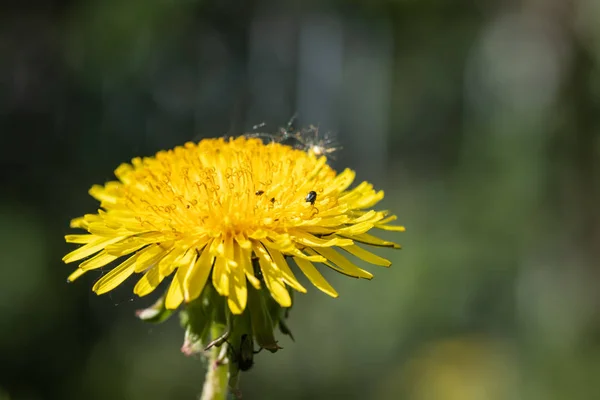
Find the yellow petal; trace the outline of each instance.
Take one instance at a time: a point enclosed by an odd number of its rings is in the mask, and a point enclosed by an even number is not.
[[[134,293],[140,297],[146,296],[158,287],[164,278],[160,273],[158,268],[154,267],[149,269],[139,280],[136,284],[134,288]]]
[[[227,268],[227,260],[223,257],[217,256],[214,264],[212,278],[213,285],[216,290],[220,295],[225,296],[229,296],[229,280]]]
[[[212,269],[215,258],[209,251],[212,242],[209,242],[204,248],[194,265],[189,269],[184,277],[183,283],[184,293],[184,297],[187,302],[191,301],[200,296]]]
[[[374,223],[368,221],[365,222],[359,223],[354,225],[350,225],[346,227],[336,230],[336,234],[346,236],[344,237],[359,235],[367,232],[374,227]],[[342,246],[344,245],[339,245]]]
[[[397,220],[397,216],[396,215],[392,215],[379,221],[378,224],[387,224],[396,220]],[[383,214],[384,212],[387,216],[388,211],[382,211]]]
[[[90,223],[86,229],[92,234],[99,236],[106,237],[110,237],[126,235],[128,234],[128,231],[124,229],[120,226],[112,226],[105,220],[96,222]]]
[[[259,240],[261,240],[267,237],[268,236],[268,232],[266,230],[262,229],[257,229],[250,235],[249,236],[250,239]]]
[[[197,256],[196,246],[191,248],[187,248],[189,249],[180,257],[174,262],[177,267],[183,267],[188,268],[192,266],[193,264],[192,259],[195,263]]]
[[[250,240],[244,235],[240,233],[238,233],[235,235],[235,239],[239,246],[245,249],[250,249],[252,248],[252,244]]]
[[[88,193],[97,200],[109,203],[117,203],[118,199],[114,194],[110,194],[106,191],[104,187],[100,185],[94,185],[89,191]]]
[[[355,178],[355,172],[349,169],[346,169],[337,175],[332,184],[328,186],[325,190],[323,194],[325,196],[331,193],[336,192],[342,192],[348,188],[351,185]]]
[[[196,261],[197,255],[195,250],[189,250],[181,261],[183,265],[179,267],[170,285],[165,298],[165,307],[168,309],[176,309],[184,301],[184,292],[185,278],[189,270],[195,265]]]
[[[282,254],[278,251],[270,248],[269,252],[272,259],[281,273],[283,279],[288,285],[302,293],[306,293],[306,289],[298,282],[290,269],[285,259]]]
[[[86,271],[81,270],[81,269],[78,268],[68,276],[67,280],[68,282],[72,282],[76,279],[83,275]]]
[[[99,215],[93,214],[87,214],[82,217],[72,219],[70,224],[71,228],[78,228],[87,229],[88,225],[93,222],[102,221],[102,219]]]
[[[123,282],[134,272],[135,266],[135,262],[138,256],[139,255],[135,254],[110,271],[94,284],[92,290],[98,294],[98,295],[103,294],[115,288]]]
[[[223,254],[219,252],[219,249],[222,248],[222,238],[223,237],[219,236],[212,240],[210,246],[209,245],[208,250],[212,255],[216,256],[221,254]]]
[[[306,259],[312,262],[323,262],[327,260],[318,254],[306,255],[295,246],[297,245],[287,246],[283,246],[277,243],[272,242],[268,241],[262,241],[261,243],[266,247],[270,249],[274,249],[279,251],[284,254]]]
[[[217,255],[222,257],[226,257],[225,247],[226,249],[225,239],[222,238],[214,243],[216,243],[215,249]]]
[[[378,224],[377,224],[375,227],[379,229],[388,231],[405,232],[406,230],[407,229],[403,226],[384,225]]]
[[[163,281],[165,277],[170,275],[176,267],[180,265],[185,266],[190,265],[192,258],[195,260],[196,253],[195,249],[190,249],[184,254],[180,254],[180,256],[176,256],[177,259],[171,258],[167,265],[161,265],[167,257],[162,259],[157,266],[150,268],[142,278],[138,282],[134,288],[134,293],[141,297],[151,293]],[[170,257],[173,253],[169,253]]]
[[[223,242],[224,246],[224,256],[228,261],[230,266],[237,266],[237,262],[235,261],[234,252],[234,243],[232,235],[227,235]]]
[[[228,304],[232,313],[238,315],[242,313],[246,307],[247,299],[247,291],[245,271],[239,266],[234,266],[230,264],[229,266],[231,270],[229,277],[229,291]]]
[[[292,303],[289,293],[284,284],[276,275],[274,271],[262,258],[259,261],[265,282],[266,285],[274,299],[283,307],[290,307]]]
[[[82,271],[87,271],[95,269],[100,268],[110,263],[118,258],[118,257],[108,254],[104,250],[99,253],[83,262],[79,265],[79,269],[84,270]]]
[[[66,263],[69,263],[80,260],[93,254],[103,249],[107,246],[111,244],[116,243],[126,238],[128,236],[119,236],[108,238],[100,237],[93,241],[86,244],[71,252],[64,256],[62,260]]]
[[[372,191],[372,185],[364,181],[351,190],[343,193],[339,196],[338,201],[341,203],[350,203],[361,197],[361,194],[366,193]]]
[[[107,246],[106,249],[107,253],[118,256],[122,256],[131,253],[140,249],[145,246],[159,242],[160,236],[156,235],[151,236],[141,235],[137,235],[131,238],[112,245]]]
[[[353,207],[360,209],[368,208],[373,206],[384,198],[384,191],[378,191],[368,195],[363,194],[359,200],[353,203]]]
[[[353,275],[351,275],[345,272],[333,263],[323,257],[326,260],[322,262],[321,263],[338,272],[347,276],[355,278],[359,278],[357,276]],[[318,255],[318,253],[311,248],[306,248],[305,251],[309,254],[313,255]]]
[[[261,269],[265,283],[274,299],[283,307],[291,307],[291,298],[281,278],[278,276],[276,267],[265,248],[259,243],[255,242],[253,245],[254,253],[258,256]]]
[[[73,234],[71,235],[66,235],[65,238],[66,242],[69,243],[86,244],[91,242],[97,239],[99,239],[97,236],[89,234]]]
[[[337,223],[332,226],[334,227],[327,227],[321,226],[320,222],[318,225],[304,225],[304,227],[308,233],[312,234],[313,235],[328,235],[336,232],[336,228],[341,224]]]
[[[330,248],[320,248],[316,247],[318,248],[313,248],[316,252],[322,255],[337,266],[341,272],[351,276],[363,278],[368,279],[372,279],[373,275],[370,273],[360,268],[359,268],[344,257],[335,250]]]
[[[360,216],[352,221],[353,224],[357,224],[365,222],[373,222],[379,220],[383,217],[384,214],[380,212],[377,212],[373,210],[370,210],[366,212],[357,212]],[[359,213],[364,213],[361,215]]]
[[[88,225],[87,224],[85,220],[85,217],[77,217],[79,218],[75,218],[70,221],[70,227],[73,228],[77,228],[86,229],[84,228]]]
[[[398,244],[381,239],[366,233],[358,235],[344,236],[354,241],[370,245],[376,246],[387,247],[400,248],[402,247]]]
[[[312,247],[316,246],[320,247],[343,246],[351,245],[353,244],[352,240],[341,238],[336,237],[325,240],[321,239],[309,234],[304,231],[298,229],[293,231],[293,237],[296,242],[304,245]]]
[[[106,252],[112,255],[119,257],[129,254],[138,250],[149,244],[133,241],[126,243],[120,243],[106,247]]]
[[[161,245],[157,244],[149,246],[138,252],[139,256],[136,261],[135,272],[139,273],[144,271],[150,267],[154,266],[156,262],[157,262],[169,253],[173,248],[165,249]]]
[[[251,249],[242,248],[241,246],[236,246],[236,252],[235,256],[239,267],[245,272],[246,277],[250,282],[255,289],[260,289],[260,280],[255,277],[252,263],[251,259],[252,253]]]
[[[320,215],[321,219],[315,222],[311,221],[304,224],[301,224],[306,230],[311,232],[315,229],[324,228],[328,228],[333,229],[350,222],[351,220],[348,215],[343,214],[348,210],[341,210],[337,207],[331,210],[322,212]],[[327,216],[330,212],[333,216]]]
[[[178,263],[185,255],[188,249],[183,247],[175,247],[159,261],[157,267],[162,275],[167,276],[171,274],[175,269],[178,265]]]
[[[388,260],[378,256],[356,245],[351,246],[346,246],[342,248],[342,249],[359,258],[371,264],[387,267],[391,266],[391,262]]]
[[[338,294],[335,290],[325,279],[320,273],[314,266],[311,262],[305,259],[294,257],[294,261],[315,287],[316,287],[325,293],[333,297],[338,297]]]

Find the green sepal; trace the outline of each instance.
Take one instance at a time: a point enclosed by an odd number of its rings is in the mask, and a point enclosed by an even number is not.
[[[269,292],[263,289],[258,290],[250,286],[248,288],[248,298],[247,307],[249,310],[252,323],[252,333],[258,345],[272,352],[276,352],[280,347],[278,346],[274,336],[274,323],[271,317],[267,306],[265,297],[270,298]]]
[[[192,329],[188,326],[186,329],[184,337],[184,342],[181,348],[181,352],[188,356],[192,356],[192,355],[204,353],[204,344],[203,346],[204,341],[202,337],[194,333]]]
[[[295,342],[295,339],[291,331],[285,322],[281,319],[280,319],[278,324],[280,332],[285,335],[288,335],[291,339],[291,340]]]
[[[159,323],[163,322],[169,318],[173,314],[175,310],[170,310],[165,307],[165,294],[164,296],[159,297],[155,303],[151,306],[147,308],[138,310],[136,312],[136,316],[142,320],[146,322],[155,323]]]
[[[225,316],[226,324],[222,324],[221,319],[223,318],[219,318],[219,321],[216,321],[216,318],[213,318],[213,324],[222,326],[226,326],[224,332],[219,336],[215,338],[213,337],[210,338],[211,341],[207,343],[204,349],[205,351],[209,350],[212,346],[220,347],[223,343],[227,341],[232,333],[233,327],[231,314],[228,309],[223,311]],[[214,315],[217,315],[218,311],[216,309]]]
[[[204,337],[206,336],[214,316],[214,310],[212,306],[213,296],[211,285],[207,285],[199,297],[186,305],[186,309],[188,316],[188,323],[193,332],[199,336]]]
[[[189,323],[189,315],[187,311],[186,310],[182,310],[179,312],[179,316],[180,326],[185,329],[188,327]]]
[[[220,324],[227,326],[229,324],[229,320],[228,320],[230,312],[227,304],[226,297],[220,296],[212,284],[207,284],[205,290],[209,292],[210,297],[208,299],[208,303],[213,310],[215,310],[214,318],[214,322]]]
[[[269,296],[267,300],[269,314],[272,320],[278,327],[281,333],[289,336],[294,342],[295,340],[291,331],[287,325],[284,320],[288,318],[290,311],[292,307],[283,307],[275,300],[270,296]],[[292,300],[293,305],[293,291],[288,288],[288,291]]]
[[[241,344],[241,339],[244,335],[248,335],[252,336],[252,328],[251,317],[250,313],[247,308],[239,315],[233,315],[229,313],[230,317],[229,317],[231,333],[229,337],[228,341],[232,349],[236,351],[240,348]]]
[[[215,309],[212,305],[216,293],[211,285],[206,285],[200,296],[186,305],[185,310],[180,312],[180,322],[182,327],[186,329],[183,345],[181,351],[188,355],[202,353],[209,338],[210,328],[215,316]]]
[[[239,388],[240,373],[248,370],[254,365],[254,342],[253,338],[251,314],[247,306],[243,313],[239,315],[232,316],[232,333],[228,342],[230,346],[229,351],[229,389],[238,399],[241,395]]]

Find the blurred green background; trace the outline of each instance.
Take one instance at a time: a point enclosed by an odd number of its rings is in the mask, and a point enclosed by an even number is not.
[[[408,232],[385,236],[403,244],[403,251],[382,250],[395,263],[391,268],[365,267],[376,274],[372,282],[325,274],[341,296],[333,300],[315,289],[297,297],[289,323],[297,342],[281,337],[282,352],[257,354],[255,368],[242,377],[241,388],[246,399],[408,399],[413,400],[600,399],[600,212],[600,3],[596,0],[446,1],[442,0],[264,1],[153,0],[31,1],[3,3],[0,22],[0,399],[196,399],[205,373],[202,363],[178,352],[184,336],[175,318],[157,327],[135,320],[134,311],[151,304],[155,298],[134,299],[130,285],[98,298],[90,291],[103,270],[68,285],[65,281],[72,268],[60,260],[72,247],[63,243],[70,219],[98,209],[87,191],[91,185],[113,179],[112,171],[120,162],[197,139],[248,132],[255,123],[267,122],[263,130],[274,131],[298,111],[298,125],[319,124],[322,130],[336,132],[343,147],[332,164],[338,169],[349,166],[387,193],[382,207],[393,210]]]

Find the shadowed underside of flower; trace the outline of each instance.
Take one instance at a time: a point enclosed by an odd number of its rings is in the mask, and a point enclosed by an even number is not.
[[[140,296],[150,294],[167,276],[174,275],[165,296],[165,305],[169,310],[198,298],[209,278],[218,293],[226,298],[232,314],[241,314],[246,307],[248,296],[247,282],[258,290],[263,283],[276,301],[283,307],[291,307],[291,298],[286,286],[301,292],[307,291],[296,279],[288,263],[291,259],[316,287],[334,297],[338,295],[313,264],[320,263],[351,277],[371,279],[372,275],[354,264],[344,253],[376,265],[389,266],[390,262],[364,249],[358,244],[399,248],[397,244],[380,239],[367,233],[372,229],[403,231],[404,227],[388,225],[397,218],[384,211],[369,210],[385,195],[365,182],[349,190],[356,174],[348,169],[338,174],[328,166],[326,158],[277,143],[264,144],[261,140],[241,137],[234,139],[209,139],[157,153],[155,157],[133,159],[131,164],[123,164],[114,171],[118,179],[103,186],[93,186],[89,193],[102,203],[98,214],[89,214],[73,220],[70,227],[84,229],[89,233],[66,235],[67,242],[83,245],[62,258],[67,263],[84,260],[68,278],[71,282],[88,271],[101,268],[119,259],[124,260],[96,282],[92,290],[99,294],[111,291],[134,273],[142,274],[133,291]]]

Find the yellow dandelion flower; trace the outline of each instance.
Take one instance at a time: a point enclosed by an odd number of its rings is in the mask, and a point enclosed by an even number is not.
[[[67,263],[82,261],[68,279],[72,281],[89,271],[101,268],[121,258],[126,258],[96,282],[92,289],[98,294],[109,292],[135,273],[143,274],[133,289],[137,295],[144,296],[154,291],[164,278],[174,275],[165,297],[165,308],[174,309],[199,297],[209,278],[218,293],[225,297],[232,314],[242,314],[248,301],[247,283],[258,289],[264,283],[274,299],[283,307],[292,306],[288,286],[300,292],[307,292],[294,275],[288,261],[292,260],[316,287],[334,298],[338,294],[319,272],[313,263],[320,263],[351,277],[371,279],[372,274],[358,267],[338,250],[375,265],[389,266],[390,262],[360,247],[357,243],[375,246],[400,247],[396,244],[380,239],[367,233],[374,228],[402,231],[404,227],[388,225],[396,218],[385,211],[369,210],[385,195],[366,181],[349,190],[356,174],[349,168],[338,174],[327,164],[326,158],[278,143],[265,144],[260,140],[240,137],[235,139],[207,139],[158,153],[153,157],[132,159],[131,164],[122,164],[114,171],[118,181],[93,186],[88,193],[101,202],[99,212],[71,220],[71,227],[87,230],[86,234],[67,235],[65,241],[83,245],[62,258]]]

